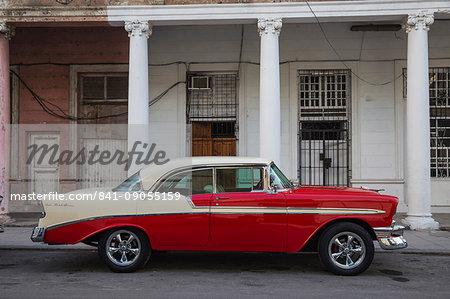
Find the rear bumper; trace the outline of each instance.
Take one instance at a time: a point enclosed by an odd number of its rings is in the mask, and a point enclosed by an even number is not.
[[[395,225],[395,220],[390,227],[382,227],[374,228],[374,230],[381,248],[387,250],[394,250],[406,248],[408,245],[403,235],[404,228],[406,227]]]
[[[34,227],[33,231],[31,235],[31,240],[34,242],[42,242],[44,241],[45,231],[45,227]]]

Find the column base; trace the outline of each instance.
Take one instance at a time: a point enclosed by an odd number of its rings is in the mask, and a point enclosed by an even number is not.
[[[0,229],[5,225],[11,222],[12,221],[11,217],[10,217],[6,214],[0,214]]]
[[[402,223],[407,226],[412,230],[435,230],[439,229],[439,223],[434,220],[431,216],[409,216],[404,219],[401,220]]]

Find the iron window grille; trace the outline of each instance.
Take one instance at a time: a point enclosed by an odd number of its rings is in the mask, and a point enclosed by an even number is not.
[[[448,178],[450,175],[450,99],[450,67],[436,67],[432,68],[429,68],[429,92],[430,114],[430,176],[436,178]],[[407,85],[406,67],[403,70],[403,91],[404,97],[406,97]]]
[[[348,120],[350,112],[348,103],[350,98],[350,72],[347,70],[301,70],[298,75],[299,79],[299,98],[300,116],[302,120]]]
[[[188,73],[188,82],[194,82],[193,78],[205,77],[208,78],[208,88],[188,88],[187,93],[187,105],[186,109],[187,115],[187,123],[189,124],[194,121],[227,122],[236,122],[237,120],[238,109],[237,88],[237,74],[233,73]]]

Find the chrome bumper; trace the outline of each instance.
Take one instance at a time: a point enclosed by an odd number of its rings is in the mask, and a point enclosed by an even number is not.
[[[31,237],[31,240],[34,242],[43,242],[44,240],[45,231],[45,227],[35,227],[33,230]]]
[[[395,225],[395,220],[390,227],[383,227],[373,228],[376,235],[381,248],[387,250],[393,250],[406,248],[408,245],[406,241],[403,236],[403,232],[406,227]]]

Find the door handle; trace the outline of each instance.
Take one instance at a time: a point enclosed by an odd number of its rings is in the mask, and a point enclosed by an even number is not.
[[[230,198],[228,197],[216,197],[215,199],[217,200],[228,199]]]

